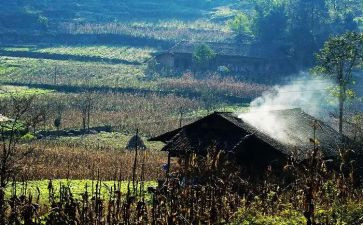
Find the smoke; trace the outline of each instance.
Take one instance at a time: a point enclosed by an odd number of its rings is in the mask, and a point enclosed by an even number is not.
[[[300,108],[307,113],[321,119],[327,118],[329,109],[336,104],[335,99],[331,97],[330,90],[333,85],[332,81],[314,78],[303,72],[299,77],[299,78],[289,82],[286,85],[276,86],[251,102],[249,113],[241,113],[238,117],[272,137],[284,143],[291,144],[295,144],[290,136],[292,135],[290,130],[288,130],[289,123],[293,123],[298,121],[287,121],[286,118],[281,118],[277,113],[273,113],[274,110],[278,110]],[[294,133],[294,140],[300,135]]]

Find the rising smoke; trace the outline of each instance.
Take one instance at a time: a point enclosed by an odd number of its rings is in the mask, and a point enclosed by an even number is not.
[[[251,102],[249,113],[240,113],[238,117],[262,131],[284,143],[290,144],[294,144],[289,136],[290,135],[287,131],[287,122],[292,123],[295,121],[287,121],[271,111],[278,110],[300,108],[307,113],[323,120],[327,118],[329,110],[336,105],[335,99],[331,97],[330,90],[334,83],[328,80],[313,78],[307,74],[301,74],[298,79],[288,82],[288,84],[280,86],[276,86]]]

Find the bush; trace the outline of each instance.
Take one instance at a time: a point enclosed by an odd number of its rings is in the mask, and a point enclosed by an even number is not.
[[[235,225],[301,225],[306,224],[304,216],[300,213],[296,211],[291,209],[287,209],[280,214],[282,215],[264,215],[259,212],[254,210],[244,211],[239,211],[237,215],[238,215],[236,220],[235,220],[230,224]]]
[[[236,15],[232,21],[231,19],[228,23],[229,28],[236,33],[238,41],[239,40],[241,40],[252,35],[251,28],[251,22],[247,15],[245,15],[244,13],[240,13]]]
[[[28,141],[26,142],[31,141],[36,139],[36,138],[33,134],[29,133],[26,134],[21,137],[22,142],[23,141]]]
[[[214,51],[207,45],[203,44],[196,47],[193,53],[193,61],[195,69],[202,71],[205,71],[210,69],[214,60],[216,55]]]

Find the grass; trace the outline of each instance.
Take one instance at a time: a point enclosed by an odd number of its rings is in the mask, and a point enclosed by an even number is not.
[[[62,137],[57,140],[61,143],[66,143],[70,145],[79,146],[89,146],[88,148],[94,147],[97,149],[112,149],[116,150],[123,151],[128,143],[132,135],[128,135],[116,132],[109,133],[105,132],[100,133],[81,136],[75,137]],[[153,151],[159,151],[163,146],[163,144],[156,142],[148,142],[146,138],[142,138],[147,148]]]
[[[80,46],[72,47],[66,46],[43,48],[39,48],[34,50],[34,52],[46,53],[55,54],[63,54],[81,56],[85,56],[98,57],[108,59],[116,59],[125,60],[131,62],[135,62],[142,63],[146,61],[151,58],[151,53],[155,52],[155,49],[144,47],[146,48],[138,48],[126,46],[108,46],[103,45],[99,46]]]
[[[221,7],[217,7],[214,11],[210,12],[210,17],[213,19],[217,19],[230,18],[236,15],[239,11],[230,7],[231,6],[219,6]],[[224,29],[227,29],[228,26],[224,26],[227,27]]]
[[[243,104],[229,105],[218,107],[213,109],[213,111],[220,112],[228,112],[237,113],[244,112],[248,111],[249,107],[249,104],[245,103],[241,103]],[[185,117],[196,118],[198,118],[206,116],[211,113],[211,111],[207,109],[201,109],[199,110],[193,111],[189,113],[186,114]]]
[[[203,103],[196,99],[191,99],[177,96],[172,94],[168,95],[148,94],[141,94],[137,93],[131,94],[109,93],[98,92],[93,94],[93,107],[90,117],[90,127],[103,126],[108,125],[112,126],[113,130],[124,134],[133,135],[138,128],[141,135],[148,137],[154,136],[167,131],[177,128],[179,123],[179,112],[181,106],[186,112],[198,110],[203,107]],[[61,129],[80,129],[82,126],[82,119],[81,112],[77,104],[83,96],[80,94],[67,94],[55,92],[36,99],[34,104],[46,107],[46,111],[48,112],[46,120],[39,125],[38,129],[44,130],[55,129],[53,125],[55,119],[58,115],[57,108],[57,104],[62,106],[61,115],[62,113]],[[182,121],[186,123],[190,121],[186,119]],[[118,133],[115,137],[119,138]]]
[[[26,96],[43,95],[54,92],[51,90],[41,89],[35,88],[31,88],[24,86],[18,86],[4,85],[0,85],[0,99],[3,98],[9,97],[14,95],[19,96]]]
[[[169,41],[179,41],[184,40],[201,41],[222,42],[227,40],[233,38],[233,33],[226,27],[224,23],[216,23],[206,20],[198,20],[191,22],[187,22],[179,20],[166,20],[168,21],[146,22],[141,22],[121,23],[117,22],[99,23],[93,23],[79,24],[69,23],[63,25],[63,31],[70,34],[106,34],[125,35],[133,37]]]
[[[35,201],[39,195],[39,203],[44,204],[48,203],[49,195],[49,190],[48,188],[50,180],[38,180],[36,181],[28,181],[24,183],[18,182],[15,184],[16,188],[16,192],[18,196],[24,194],[25,196],[32,195]],[[75,198],[80,199],[82,194],[87,190],[91,196],[92,192],[92,189],[95,189],[97,181],[93,180],[76,180],[59,179],[55,180],[51,180],[54,190],[56,196],[54,197],[59,198],[59,194],[60,186],[65,185],[70,187],[72,193]],[[119,185],[117,181],[101,181],[101,192],[102,198],[106,199],[110,199],[110,191],[115,185]],[[127,194],[128,181],[121,181],[121,190],[122,194]],[[144,184],[145,190],[149,187],[154,187],[158,184],[154,181],[146,181]],[[6,195],[7,197],[11,196],[13,184],[10,184],[6,191]],[[132,182],[130,187],[132,190]],[[148,200],[149,195],[146,195]]]
[[[115,59],[124,60],[130,62],[143,63],[151,58],[151,53],[155,51],[153,48],[137,48],[126,46],[82,46],[70,47],[64,46],[46,47],[48,48],[34,47],[33,48],[18,46],[20,47],[2,48],[4,50],[16,53],[18,51],[53,54],[60,54],[76,56],[97,57],[100,61],[92,62],[84,62],[72,60],[64,60],[40,59],[21,57],[0,57],[1,64],[0,73],[2,76],[2,80],[7,79],[19,80],[32,78],[36,81],[49,82],[53,80],[53,75],[57,72],[65,80],[69,74],[77,83],[77,78],[88,78],[93,75],[93,79],[99,79],[104,85],[115,86],[115,81],[119,80],[140,77],[144,76],[145,65],[131,65],[119,63],[116,65],[111,65],[101,60]],[[103,83],[107,79],[113,82]],[[129,80],[124,83],[130,83]]]
[[[137,88],[149,87],[153,83],[148,83],[138,80],[144,76],[145,65],[135,65],[119,64],[113,65],[100,62],[81,62],[66,60],[35,59],[31,58],[5,57],[0,57],[3,62],[8,68],[7,70],[3,72],[0,78],[2,82],[18,82],[26,84],[30,83],[43,84],[50,84],[65,85],[80,86],[84,85],[93,86],[98,86],[119,87],[128,88],[132,87]]]

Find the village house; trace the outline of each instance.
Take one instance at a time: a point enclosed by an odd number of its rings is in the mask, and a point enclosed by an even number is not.
[[[312,142],[314,135],[313,124],[319,124],[315,132],[317,142],[316,147],[322,155],[322,159],[331,161],[333,165],[340,165],[340,151],[341,137],[339,133],[328,125],[305,113],[300,109],[289,109],[272,111],[270,113],[285,120],[285,129],[289,137],[289,143],[283,142],[273,135],[267,133],[244,121],[232,113],[222,112],[216,112],[185,126],[150,139],[150,141],[160,141],[166,144],[162,150],[169,152],[172,157],[184,158],[191,154],[195,154],[201,156],[206,156],[211,148],[231,153],[235,162],[241,166],[255,173],[260,173],[264,171],[269,167],[281,170],[289,160],[293,159],[300,163],[305,162],[311,157],[314,146]],[[348,142],[347,138],[344,142]]]
[[[196,48],[201,45],[204,44],[211,48],[214,52],[216,56],[212,64],[213,66],[209,69],[216,71],[223,67],[228,68],[231,74],[243,77],[259,76],[263,75],[286,74],[294,71],[294,69],[288,58],[284,57],[282,50],[276,47],[259,44],[247,44],[225,43],[218,43],[208,42],[204,43],[187,41],[181,41],[167,51],[160,52],[155,54],[155,59],[161,66],[181,72],[193,69],[193,54]]]

